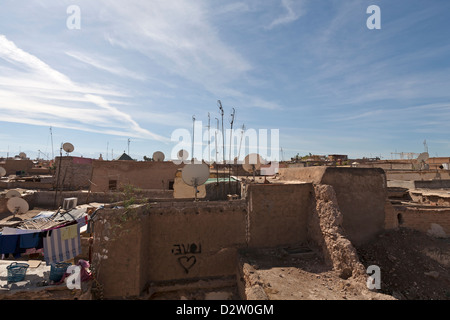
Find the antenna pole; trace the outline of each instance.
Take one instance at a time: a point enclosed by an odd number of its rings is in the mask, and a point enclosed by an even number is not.
[[[50,127],[51,144],[52,146],[52,158],[54,161],[54,155],[53,142],[52,127]]]
[[[208,111],[208,159],[209,163],[211,163],[211,159],[210,146],[210,137],[211,139],[210,132],[210,114]]]
[[[108,160],[109,145],[109,142],[107,142],[107,149],[106,156],[106,160]]]
[[[62,151],[63,147],[61,142],[60,153],[60,160],[59,162],[58,173],[56,181],[55,195],[54,202],[54,206],[56,206],[57,196],[59,184],[61,168],[62,164]]]
[[[235,110],[236,109],[232,108],[231,118],[230,122],[231,126],[230,139],[230,146],[229,159],[231,164],[231,157],[232,141],[232,136],[233,136],[232,134],[233,126],[235,115]]]
[[[193,123],[192,140],[192,149],[191,160],[195,159],[194,158],[194,144],[195,138],[194,140],[195,132],[195,115],[192,116]]]
[[[224,111],[220,100],[218,100],[218,103],[222,119],[222,132],[223,148],[223,163],[225,163],[225,141],[224,128],[223,119]]]
[[[218,169],[218,149],[217,138],[217,134],[219,130],[219,119],[217,118],[215,118],[217,122],[217,128],[215,132],[215,146],[216,160],[215,167],[216,165],[216,170],[217,186],[219,182]]]
[[[130,155],[129,147],[130,145],[130,138],[128,138],[128,155]]]
[[[232,139],[233,133],[232,135],[233,126],[235,115],[235,110],[233,107],[232,110],[230,124],[230,129],[231,127],[230,134],[230,144],[229,149],[230,147],[229,154],[229,162],[230,160],[229,167],[229,187],[231,193],[231,173],[232,161],[231,157],[232,145]]]

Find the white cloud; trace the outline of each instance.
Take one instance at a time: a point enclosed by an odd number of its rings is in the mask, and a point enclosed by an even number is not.
[[[100,132],[108,134],[124,135],[164,141],[169,140],[140,127],[138,123],[128,114],[114,107],[102,96],[96,91],[73,82],[70,78],[54,69],[35,56],[19,48],[11,41],[7,39],[4,35],[0,35],[0,57],[16,67],[7,66],[2,68],[9,71],[7,76],[0,76],[0,109],[2,113],[2,121],[42,125],[52,125],[56,127],[73,128],[78,130]]]
[[[121,76],[122,77],[127,77],[142,81],[147,79],[145,76],[120,66],[118,61],[115,60],[108,57],[103,56],[99,57],[88,56],[87,54],[79,52],[65,52],[65,54],[77,60],[101,70],[106,71],[112,74]]]
[[[281,0],[281,4],[282,6],[286,11],[286,12],[283,16],[279,17],[274,20],[265,28],[270,29],[271,29],[277,26],[291,23],[297,20],[303,13],[301,10],[301,5],[302,5],[301,1],[297,0]]]

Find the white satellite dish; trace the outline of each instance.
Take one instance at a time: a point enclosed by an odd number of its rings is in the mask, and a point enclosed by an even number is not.
[[[253,174],[253,180],[255,180],[256,171],[258,171],[261,167],[261,165],[263,161],[260,155],[255,153],[253,153],[246,156],[242,165],[243,169],[248,172]]]
[[[19,198],[21,197],[21,193],[19,191],[15,190],[10,190],[5,194],[6,198],[11,199],[9,198],[19,197]]]
[[[29,209],[29,206],[27,202],[23,199],[19,197],[13,197],[8,200],[7,205],[8,210],[15,215],[18,214],[22,214],[26,213]]]
[[[179,160],[185,160],[187,159],[189,155],[188,151],[187,151],[183,149],[178,151],[177,156]]]
[[[159,151],[157,151],[153,153],[153,157],[154,161],[164,161],[165,157],[164,153]]]
[[[195,198],[197,201],[197,195],[198,191],[197,187],[205,183],[209,177],[210,173],[210,169],[208,165],[204,163],[199,164],[191,164],[187,164],[182,170],[182,179],[186,184],[195,187]]]
[[[2,177],[6,175],[6,170],[2,167],[0,167],[0,177]]]
[[[62,147],[64,151],[67,151],[65,152],[70,153],[74,151],[74,147],[71,143],[67,142],[65,143],[64,143]]]

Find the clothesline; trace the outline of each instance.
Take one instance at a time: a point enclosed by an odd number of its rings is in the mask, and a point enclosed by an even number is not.
[[[21,225],[15,228],[5,227],[1,230],[0,237],[0,254],[12,254],[15,256],[25,253],[30,249],[43,249],[44,259],[48,265],[54,263],[70,260],[81,253],[80,229],[88,223],[88,217],[87,213],[80,210],[74,210],[73,214],[66,212],[43,212],[33,218],[22,222]]]

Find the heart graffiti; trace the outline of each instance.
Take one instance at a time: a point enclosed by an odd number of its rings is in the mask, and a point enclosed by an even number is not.
[[[194,256],[186,257],[188,256],[183,256],[178,258],[178,261],[182,268],[185,270],[186,274],[190,272],[188,271],[195,265],[196,261],[196,257]]]

